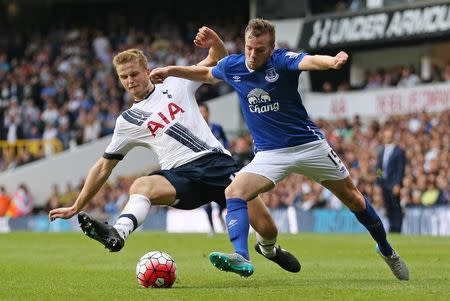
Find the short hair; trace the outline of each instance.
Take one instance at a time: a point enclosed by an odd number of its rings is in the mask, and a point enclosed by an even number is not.
[[[146,68],[148,67],[148,61],[142,50],[136,49],[129,49],[124,51],[123,51],[114,56],[113,61],[114,68],[117,70],[118,65],[119,65],[134,61],[138,61],[140,65],[141,65]]]
[[[275,29],[274,25],[267,20],[260,18],[256,18],[250,20],[245,30],[245,34],[249,33],[252,36],[257,37],[261,36],[265,34],[269,34],[271,38],[271,43],[274,44],[275,42]]]

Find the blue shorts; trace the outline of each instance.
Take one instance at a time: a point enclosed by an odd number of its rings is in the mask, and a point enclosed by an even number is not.
[[[200,158],[194,161],[169,170],[163,170],[151,173],[150,175],[158,174],[164,176],[176,189],[176,201],[172,207],[187,210],[194,209],[213,201],[217,203],[221,206],[226,207],[224,190],[231,182],[235,174],[239,169],[234,159],[226,154],[218,153],[214,153]]]

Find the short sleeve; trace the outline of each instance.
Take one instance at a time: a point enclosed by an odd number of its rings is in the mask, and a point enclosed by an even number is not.
[[[204,83],[200,82],[189,80],[185,80],[185,83],[188,93],[196,94],[195,93],[199,87]]]
[[[300,71],[298,67],[298,65],[307,53],[305,52],[300,52],[300,53],[289,51],[286,49],[279,54],[278,59],[278,64],[279,62],[281,68],[285,70],[292,71]]]
[[[225,57],[220,60],[219,61],[216,66],[212,68],[212,74],[214,78],[221,80],[226,81],[226,74],[225,69],[226,71],[226,66],[229,56],[228,56],[226,57]]]
[[[124,127],[124,123],[120,122],[119,119],[116,122],[116,126],[112,138],[103,155],[104,159],[122,160],[125,156],[133,147],[133,146],[130,142],[129,136],[128,136]]]

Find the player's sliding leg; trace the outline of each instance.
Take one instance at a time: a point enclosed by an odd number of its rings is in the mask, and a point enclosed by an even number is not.
[[[358,220],[369,232],[377,244],[377,251],[383,258],[388,265],[395,276],[400,280],[409,280],[409,271],[407,265],[393,249],[387,240],[386,232],[380,218],[370,203],[355,187],[350,177],[344,178],[346,179],[335,181],[323,181],[322,184],[324,186],[334,193],[338,198],[346,204],[355,215]]]
[[[285,270],[291,272],[299,272],[301,268],[301,265],[295,256],[289,252],[276,245],[278,231],[275,223],[267,208],[259,196],[248,203],[248,209],[250,224],[256,232],[256,236],[257,242],[255,246],[255,251],[268,259],[276,263]]]
[[[115,223],[114,227],[122,238],[126,240],[130,233],[137,229],[141,225],[143,224],[145,220],[150,209],[151,204],[150,200],[147,196],[140,194],[131,194],[128,202]]]
[[[92,217],[83,211],[78,214],[78,220],[81,228],[84,233],[89,237],[98,241],[104,245],[108,249],[112,252],[118,252],[123,248],[124,244],[124,239],[122,238],[114,227],[106,223],[100,221]]]
[[[107,248],[113,252],[119,251],[123,248],[125,241],[131,233],[144,223],[150,208],[152,202],[156,205],[169,205],[174,202],[176,194],[175,188],[163,176],[157,175],[151,175],[136,179],[130,188],[130,197],[128,202],[119,217],[114,226],[109,225],[93,218],[84,212],[79,214],[78,218],[81,228],[86,235],[102,243]]]
[[[127,204],[120,215],[114,226],[102,222],[90,216],[84,212],[80,212],[78,216],[79,223],[81,228],[86,235],[100,242],[112,252],[118,252],[123,248],[125,241],[131,232],[141,225],[145,220],[151,205],[150,201],[146,196],[138,194],[132,194]]]

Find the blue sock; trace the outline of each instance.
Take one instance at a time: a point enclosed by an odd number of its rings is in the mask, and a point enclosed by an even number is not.
[[[380,218],[372,206],[368,201],[366,197],[365,198],[366,210],[355,212],[354,210],[353,212],[360,223],[365,226],[365,227],[369,232],[373,238],[377,243],[381,253],[385,256],[391,256],[393,251],[388,241],[387,242],[386,232]]]
[[[226,221],[228,233],[230,240],[234,246],[235,252],[241,255],[248,260],[249,258],[248,243],[249,221],[247,209],[247,202],[241,199],[237,198],[231,198],[226,201],[227,206],[227,210]]]

